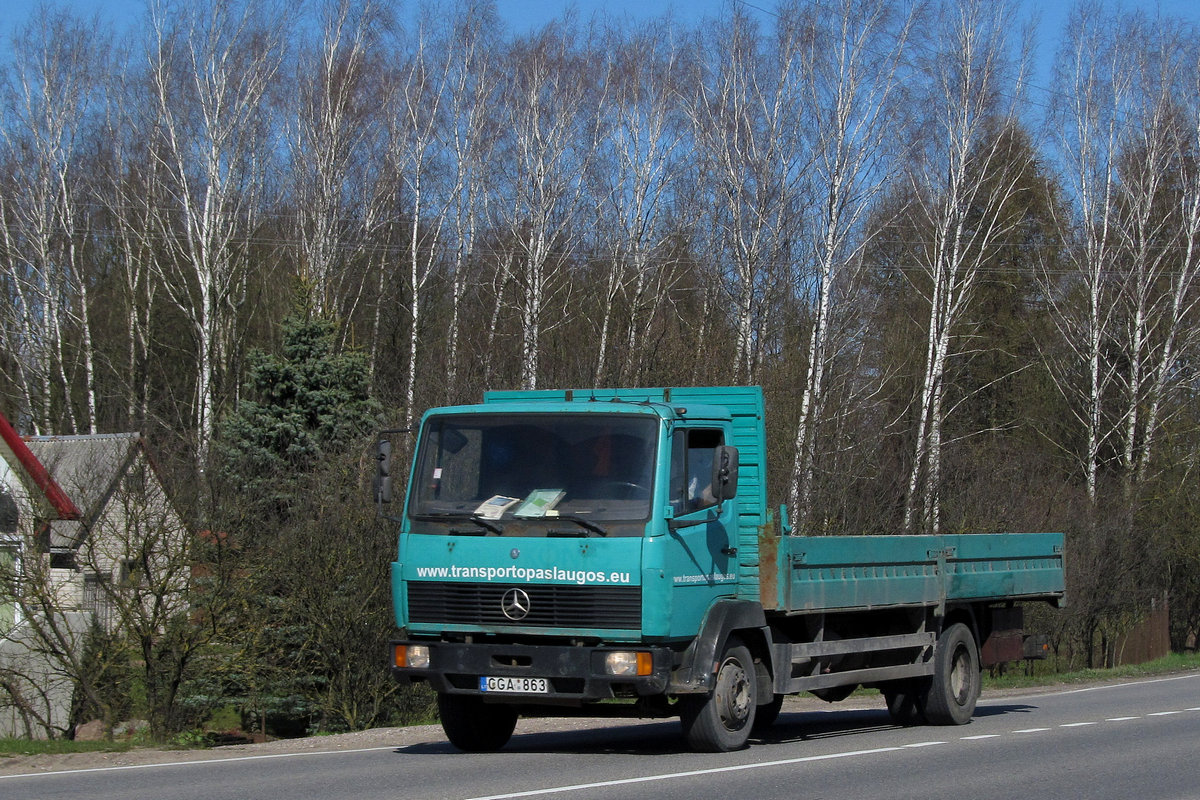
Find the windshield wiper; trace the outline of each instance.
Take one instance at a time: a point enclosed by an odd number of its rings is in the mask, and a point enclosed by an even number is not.
[[[547,519],[565,520],[576,523],[587,530],[595,533],[601,536],[607,536],[607,530],[602,526],[586,518],[572,514],[563,514],[559,513],[556,517]]]
[[[411,515],[413,519],[425,521],[462,520],[471,522],[490,532],[499,535],[503,535],[503,527],[497,523],[474,514],[446,512],[432,512],[428,513]]]

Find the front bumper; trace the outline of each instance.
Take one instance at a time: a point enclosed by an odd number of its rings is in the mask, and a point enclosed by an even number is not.
[[[398,640],[390,643],[389,658],[392,664],[396,645],[420,644],[430,649],[429,667],[424,669],[391,666],[392,675],[401,682],[427,681],[438,693],[493,696],[480,690],[480,677],[547,678],[550,689],[549,693],[494,695],[501,702],[545,704],[576,704],[612,698],[619,694],[643,696],[661,695],[665,690],[676,657],[669,648],[640,646],[604,647],[553,645],[527,645],[492,643],[455,643],[423,640],[417,641]],[[608,674],[605,669],[606,653],[633,650],[652,653],[652,674],[640,676],[618,676]]]

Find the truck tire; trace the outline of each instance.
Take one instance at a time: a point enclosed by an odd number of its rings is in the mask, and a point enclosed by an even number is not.
[[[848,684],[842,686],[813,690],[811,692],[815,697],[829,703],[840,702],[851,696],[858,687],[858,684]]]
[[[968,723],[972,718],[981,688],[980,658],[974,636],[965,624],[955,623],[944,630],[938,638],[935,660],[935,670],[924,706],[924,714],[929,723],[936,725],[962,725]]]
[[[898,725],[908,727],[925,724],[924,704],[929,690],[929,682],[925,681],[907,681],[891,683],[881,688],[887,707],[888,712],[893,722]]]
[[[780,714],[785,695],[779,694],[773,694],[771,698],[764,703],[759,704],[756,709],[754,722],[752,728],[752,734],[760,734],[771,728]]]
[[[727,642],[716,671],[712,694],[701,696],[686,696],[681,699],[681,719],[685,739],[693,750],[701,752],[727,752],[744,747],[754,726],[757,707],[757,682],[753,660],[748,648],[736,637],[731,637]]]
[[[480,697],[461,695],[438,694],[438,708],[441,725],[450,743],[464,752],[487,752],[501,749],[509,740],[515,728],[519,713],[513,706],[497,704],[485,704]]]

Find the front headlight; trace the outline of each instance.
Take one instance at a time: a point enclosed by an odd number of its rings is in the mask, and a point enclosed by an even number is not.
[[[396,667],[404,668],[427,669],[430,664],[430,655],[429,646],[411,644],[409,645],[396,645],[394,655],[394,663]]]
[[[652,674],[652,654],[644,651],[616,651],[605,654],[605,669],[607,674],[620,677],[645,676]]]

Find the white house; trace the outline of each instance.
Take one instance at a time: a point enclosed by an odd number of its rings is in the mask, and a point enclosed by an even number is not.
[[[152,573],[158,580],[170,559],[180,551],[186,535],[182,520],[168,499],[139,433],[22,438],[0,413],[0,735],[55,736],[69,730],[73,678],[87,633],[95,622],[111,633],[138,610],[122,602]],[[181,603],[183,592],[159,592],[156,599]],[[181,589],[187,581],[185,565],[179,567],[175,585]]]

